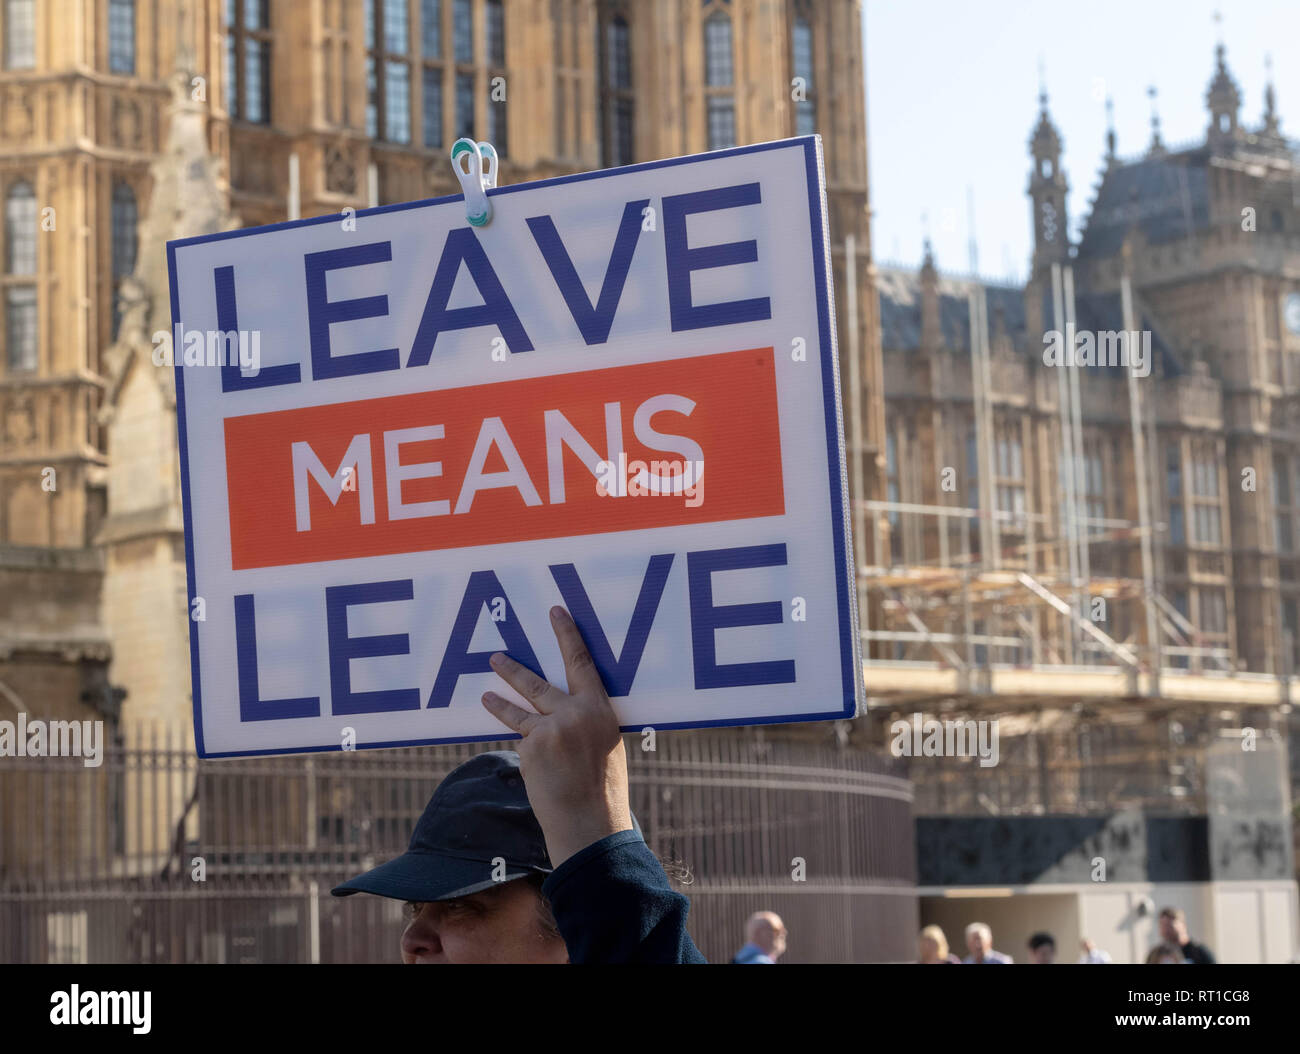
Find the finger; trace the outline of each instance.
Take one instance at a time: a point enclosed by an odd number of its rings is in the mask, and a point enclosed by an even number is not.
[[[531,713],[490,691],[481,696],[484,707],[506,726],[525,737],[535,726],[540,717],[536,714]]]
[[[533,704],[540,713],[551,713],[551,701],[558,690],[544,679],[503,653],[494,653],[489,660],[494,671],[512,687]]]
[[[572,695],[580,691],[589,690],[607,698],[606,691],[597,669],[579,629],[569,613],[563,607],[555,606],[550,612],[553,627],[563,658],[569,690]]]

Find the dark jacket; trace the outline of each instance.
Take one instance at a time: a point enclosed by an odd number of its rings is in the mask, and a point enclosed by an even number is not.
[[[671,888],[667,875],[640,835],[630,829],[601,839],[569,858],[547,877],[542,887],[573,963],[706,963],[686,931],[689,900]]]

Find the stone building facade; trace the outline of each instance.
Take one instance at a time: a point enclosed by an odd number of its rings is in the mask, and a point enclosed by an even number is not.
[[[1271,87],[1260,124],[1249,129],[1239,121],[1240,101],[1220,47],[1208,98],[1209,128],[1204,141],[1170,152],[1156,129],[1146,153],[1128,161],[1116,156],[1113,132],[1081,236],[1074,245],[1067,237],[1066,176],[1060,168],[1061,142],[1044,100],[1030,142],[1034,248],[1030,277],[1024,288],[940,275],[929,252],[918,273],[886,268],[880,277],[885,372],[887,491],[893,500],[927,505],[994,509],[997,551],[987,551],[989,538],[974,531],[970,547],[983,566],[1066,576],[1060,541],[1067,535],[1059,370],[1047,362],[1054,326],[1052,266],[1071,268],[1075,333],[1092,333],[1099,362],[1077,366],[1082,430],[1077,506],[1089,540],[1089,567],[1095,578],[1141,580],[1140,531],[1106,521],[1150,526],[1162,594],[1193,628],[1199,650],[1187,655],[1167,641],[1170,667],[1290,676],[1300,667],[1300,211],[1292,191],[1300,176],[1292,144],[1281,135]],[[987,494],[980,489],[968,298],[979,293],[987,303],[991,453]],[[1115,347],[1105,335],[1125,330],[1121,285],[1126,278],[1133,296],[1129,322],[1145,340],[1133,350],[1151,503],[1145,519],[1138,500],[1127,369],[1104,360]],[[939,560],[937,528],[895,516],[891,556],[904,566]],[[1148,647],[1138,605],[1116,605],[1109,636]]]
[[[170,376],[151,363],[155,332],[170,328],[163,246],[168,238],[460,192],[446,155],[462,134],[496,144],[504,184],[818,131],[824,141],[842,356],[858,348],[857,392],[844,361],[846,423],[856,401],[863,412],[856,457],[859,493],[873,494],[884,425],[869,224],[861,13],[859,0],[764,2],[757,0],[364,0],[3,0],[0,4],[0,111],[3,268],[0,301],[0,573],[24,584],[0,593],[0,677],[32,712],[57,704],[14,664],[89,664],[79,684],[110,680],[125,690],[124,720],[185,719],[189,709],[183,538],[175,456],[175,398]],[[846,317],[845,239],[854,241],[857,319]],[[32,595],[63,596],[73,599],[32,607]],[[42,489],[45,468],[53,468],[57,487]]]
[[[1221,44],[1211,67],[1204,138],[1175,148],[1164,144],[1157,120],[1142,154],[1121,159],[1112,130],[1079,236],[1073,239],[1061,144],[1045,95],[1028,143],[1034,255],[1023,287],[940,273],[928,248],[920,270],[880,269],[887,504],[873,517],[866,546],[872,630],[866,681],[877,689],[879,738],[898,717],[995,719],[1001,731],[1000,760],[988,769],[962,757],[914,757],[923,920],[946,924],[983,913],[1008,936],[1047,927],[1062,936],[1105,938],[1139,961],[1155,931],[1140,909],[1143,896],[1176,902],[1230,959],[1285,961],[1298,944],[1290,797],[1300,785],[1294,743],[1300,662],[1300,215],[1296,145],[1283,137],[1271,84],[1258,120],[1247,119]],[[1109,887],[1097,884],[1096,860],[1110,863]],[[1074,347],[1075,365],[1060,367],[1060,350]]]
[[[172,373],[153,359],[170,322],[164,243],[175,238],[460,192],[447,155],[457,137],[492,141],[501,159],[499,182],[512,183],[817,132],[823,140],[846,423],[854,496],[877,496],[884,430],[877,304],[870,253],[861,0],[0,0],[0,712],[109,717],[127,746],[98,773],[24,763],[0,773],[0,890],[18,890],[5,904],[3,955],[23,961],[388,961],[399,924],[388,902],[334,903],[322,891],[402,844],[434,781],[464,749],[199,763],[189,739],[153,736],[159,725],[188,736],[190,701],[186,582]],[[725,955],[757,898],[783,911],[800,937],[791,958],[898,959],[911,955],[915,918],[909,787],[888,760],[845,744],[844,730],[821,725],[677,737],[682,761],[633,778],[638,810],[659,852],[693,857],[693,926],[715,958]],[[821,884],[790,894],[787,838],[822,850]],[[753,757],[753,771],[801,773],[797,784],[757,790],[736,759]],[[700,793],[700,763],[720,765],[725,780]],[[211,869],[204,884],[190,881],[196,857]],[[731,801],[734,817],[705,803]]]

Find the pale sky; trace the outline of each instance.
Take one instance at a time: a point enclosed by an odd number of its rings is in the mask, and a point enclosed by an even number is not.
[[[1051,115],[1063,139],[1072,236],[1085,216],[1105,151],[1105,96],[1112,95],[1120,158],[1144,153],[1151,139],[1149,86],[1155,85],[1163,140],[1168,147],[1203,138],[1208,119],[1204,96],[1214,72],[1214,47],[1221,31],[1229,66],[1243,99],[1239,117],[1251,131],[1262,121],[1266,55],[1270,53],[1283,133],[1300,137],[1300,0],[1088,0],[864,0],[864,28],[874,255],[878,263],[919,264],[926,212],[939,269],[950,272],[969,272],[968,186],[973,193],[979,273],[988,277],[1025,276],[1031,245],[1027,184],[1029,168],[1027,141],[1037,120],[1040,60],[1044,71]],[[1214,24],[1214,11],[1223,11],[1221,29]]]

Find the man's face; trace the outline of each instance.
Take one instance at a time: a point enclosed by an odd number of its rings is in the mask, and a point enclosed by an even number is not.
[[[1036,949],[1031,949],[1030,953],[1031,959],[1034,964],[1053,964],[1055,961],[1055,947],[1050,944],[1041,944]]]
[[[778,959],[784,954],[787,944],[787,934],[784,925],[779,924],[773,927],[772,942],[772,951],[769,953],[771,958]]]
[[[984,931],[978,930],[972,932],[967,935],[967,943],[970,953],[977,958],[982,958],[986,955],[990,948],[990,944],[986,941]]]
[[[479,893],[451,900],[424,903],[411,906],[412,917],[401,938],[402,963],[468,964],[473,963],[565,963],[568,957],[562,937],[547,931],[543,923],[538,893],[526,880],[513,880]]]
[[[1185,944],[1187,939],[1185,922],[1181,919],[1163,915],[1159,919],[1162,938],[1166,941],[1180,945]]]

